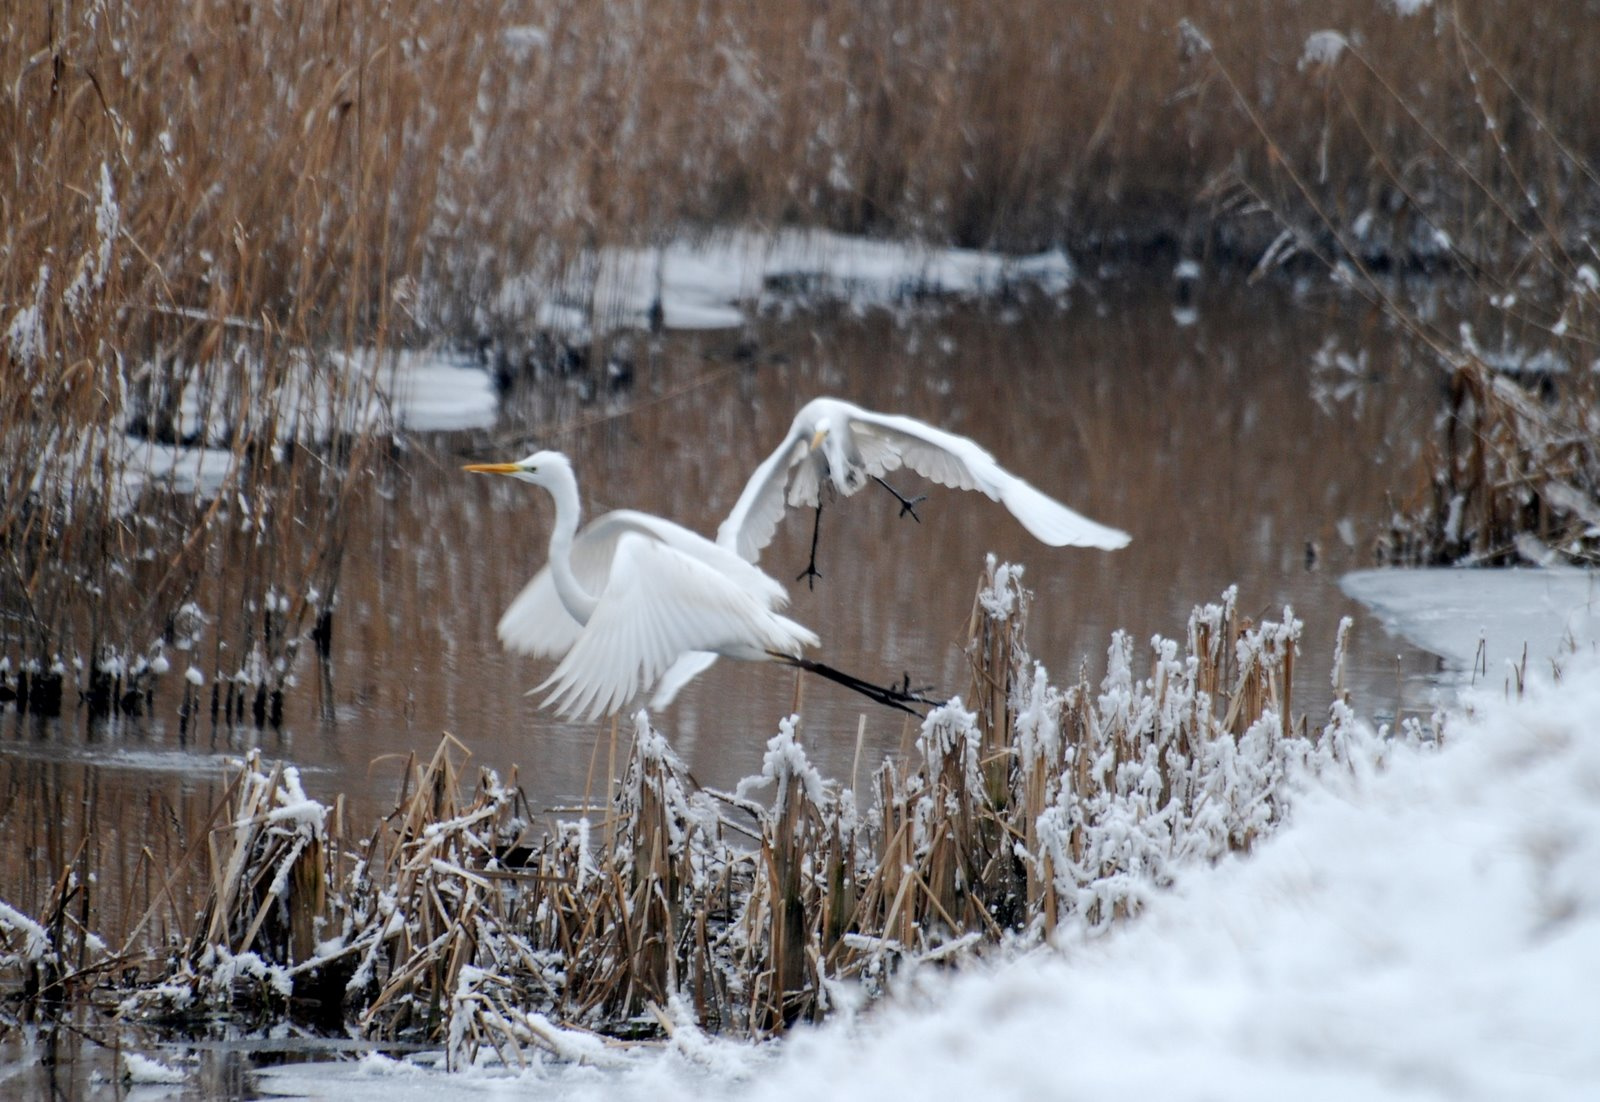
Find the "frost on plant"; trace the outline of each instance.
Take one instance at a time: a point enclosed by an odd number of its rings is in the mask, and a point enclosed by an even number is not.
[[[443,1046],[452,1067],[561,1060],[602,1065],[611,1057],[595,1032],[670,1033],[695,1052],[703,1030],[769,1035],[886,993],[906,971],[956,961],[979,946],[1099,932],[1134,916],[1186,866],[1249,849],[1285,819],[1293,791],[1320,770],[1354,770],[1372,739],[1341,695],[1319,733],[1298,737],[1290,720],[1292,669],[1301,629],[1291,610],[1259,625],[1240,618],[1234,590],[1190,613],[1185,641],[1114,634],[1101,680],[1058,687],[1029,655],[1020,630],[1028,609],[1019,570],[988,564],[971,641],[972,689],[925,716],[907,760],[886,759],[864,792],[843,791],[808,760],[800,716],[785,716],[768,742],[759,773],[727,794],[699,788],[644,711],[633,716],[628,759],[608,804],[538,830],[516,783],[486,770],[465,785],[451,738],[415,774],[412,797],[361,843],[333,836],[326,804],[309,796],[294,768],[244,761],[217,843],[204,922],[149,983],[121,999],[125,1016],[329,1001],[370,1038],[424,1037]],[[47,927],[0,904],[0,966],[54,960]]]

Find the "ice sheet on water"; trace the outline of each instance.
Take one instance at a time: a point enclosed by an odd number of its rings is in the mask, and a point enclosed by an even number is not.
[[[187,1077],[183,1071],[169,1066],[157,1060],[129,1052],[121,1053],[123,1074],[127,1082],[136,1085],[171,1085],[184,1083]]]
[[[924,292],[958,295],[992,293],[1010,284],[1025,283],[1055,294],[1066,290],[1074,279],[1073,265],[1059,249],[1023,258],[976,250],[923,247],[814,230],[790,229],[773,234],[744,231],[723,232],[699,241],[680,241],[658,248],[610,248],[576,267],[573,277],[554,287],[536,276],[513,280],[500,293],[498,307],[509,314],[538,309],[541,322],[569,336],[587,336],[591,318],[613,327],[643,327],[658,301],[666,329],[736,328],[746,322],[745,308],[779,296],[870,306],[887,305]]]
[[[1600,647],[1600,574],[1573,568],[1474,570],[1441,568],[1356,571],[1343,577],[1340,584],[1345,593],[1374,611],[1390,631],[1441,657],[1466,681],[1476,661],[1487,672],[1490,684],[1502,683],[1507,663],[1521,663],[1525,645],[1529,666],[1547,669],[1575,651],[1594,652]]]
[[[469,355],[431,350],[400,350],[381,354],[367,348],[348,358],[337,354],[334,360],[358,372],[377,370],[378,401],[388,409],[396,427],[414,431],[452,431],[493,426],[498,410],[498,398],[492,376]]]
[[[300,435],[321,443],[337,431],[390,427],[421,432],[459,430],[492,426],[499,410],[493,377],[468,355],[433,351],[404,350],[381,354],[368,348],[350,356],[331,354],[332,371],[315,369],[309,359],[285,372],[280,389],[279,443]],[[185,370],[180,364],[170,372],[178,391],[176,432],[193,443],[179,445],[118,433],[107,440],[115,481],[111,508],[116,515],[127,515],[147,489],[162,488],[181,495],[215,496],[235,471],[235,456],[222,446],[233,431],[231,404],[209,373]],[[49,477],[61,485],[73,484],[73,472],[86,464],[97,471],[99,454],[86,445],[75,445],[53,454],[41,467],[36,484]],[[371,388],[361,382],[370,372],[374,378]]]
[[[253,422],[270,417],[278,445],[297,440],[320,444],[341,433],[393,427],[423,432],[492,426],[498,406],[493,378],[472,356],[449,351],[356,349],[353,353],[300,351],[269,367],[240,345],[227,366],[154,360],[139,367],[139,374],[150,379],[156,405],[173,409],[171,433],[188,445],[177,451],[186,456],[208,445],[226,447],[241,428],[260,428]],[[141,419],[147,411],[134,407],[129,414]]]

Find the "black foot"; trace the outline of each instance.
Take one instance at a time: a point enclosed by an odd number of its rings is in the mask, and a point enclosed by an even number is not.
[[[925,695],[935,687],[931,684],[918,687],[912,687],[909,676],[909,672],[904,672],[900,682],[891,684],[888,691],[906,700],[941,706],[947,701],[929,700]]]
[[[808,565],[806,569],[796,576],[795,581],[805,580],[808,586],[808,590],[814,590],[814,581],[822,578],[820,572],[816,570],[814,559]]]
[[[915,506],[926,500],[928,495],[921,495],[908,499],[883,479],[877,476],[872,476],[876,482],[897,499],[901,506],[899,516],[903,517],[909,514],[915,522],[920,523],[920,518],[915,511]]]

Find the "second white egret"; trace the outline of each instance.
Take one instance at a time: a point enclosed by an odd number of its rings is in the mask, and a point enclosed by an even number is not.
[[[883,483],[882,476],[904,466],[941,485],[978,491],[1005,505],[1030,533],[1047,545],[1120,549],[1131,540],[1127,533],[1080,515],[1003,468],[989,452],[970,439],[910,417],[873,412],[843,400],[823,397],[808,402],[796,415],[784,440],[753,473],[734,507],[719,529],[717,542],[753,563],[771,540],[787,506],[812,506],[820,510],[822,488],[826,480],[840,496],[851,496],[873,479],[888,487],[902,503],[902,514],[916,504]],[[816,532],[814,528],[811,563],[801,577],[815,577]]]

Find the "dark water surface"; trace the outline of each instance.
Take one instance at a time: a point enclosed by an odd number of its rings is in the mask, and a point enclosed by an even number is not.
[[[823,660],[871,679],[932,683],[938,695],[965,693],[969,675],[961,646],[986,552],[1024,565],[1035,598],[1028,633],[1032,653],[1064,684],[1083,666],[1098,684],[1111,631],[1126,628],[1142,648],[1155,633],[1181,638],[1189,610],[1237,583],[1244,612],[1275,618],[1287,602],[1305,622],[1294,710],[1325,716],[1334,636],[1340,616],[1355,617],[1347,681],[1359,714],[1386,717],[1423,701],[1435,660],[1395,640],[1337,589],[1340,572],[1371,564],[1371,542],[1391,503],[1415,487],[1415,458],[1438,404],[1427,383],[1390,366],[1392,338],[1352,303],[1258,288],[1219,289],[1202,298],[1195,324],[1179,325],[1164,285],[1138,289],[1078,288],[1065,309],[937,308],[908,319],[885,313],[810,315],[761,327],[753,359],[736,331],[672,336],[657,353],[638,352],[632,390],[589,405],[563,380],[509,396],[496,431],[412,437],[355,513],[334,627],[331,682],[304,657],[282,730],[215,727],[207,720],[180,736],[175,701],[159,699],[154,718],[40,722],[5,712],[0,722],[5,828],[22,838],[0,896],[27,904],[61,871],[82,822],[94,822],[101,856],[117,869],[98,901],[107,930],[127,929],[123,907],[193,842],[172,838],[150,853],[150,825],[200,822],[222,793],[228,757],[252,746],[300,765],[308,793],[326,801],[345,793],[345,812],[362,830],[393,803],[405,754],[429,755],[446,730],[464,741],[480,764],[517,773],[536,807],[569,806],[602,789],[608,724],[562,724],[523,694],[550,666],[502,652],[494,632],[499,614],[543,561],[553,508],[541,489],[460,472],[462,461],[516,458],[542,445],[573,456],[587,512],[625,506],[663,514],[710,535],[805,400],[822,393],[925,419],[978,440],[1014,471],[1088,515],[1131,532],[1131,546],[1116,553],[1040,546],[997,503],[900,476],[904,490],[928,493],[920,524],[897,518],[898,504],[873,488],[824,513],[817,589],[791,585],[794,616],[821,634]],[[704,783],[724,788],[759,769],[764,743],[797,699],[793,673],[723,660],[655,720]],[[912,737],[901,717],[814,678],[799,686],[807,749],[826,776],[850,783],[862,721],[861,777]],[[1370,356],[1352,394],[1326,408],[1313,398],[1316,352],[1329,343]],[[761,564],[786,582],[805,566],[811,515],[792,511]]]

